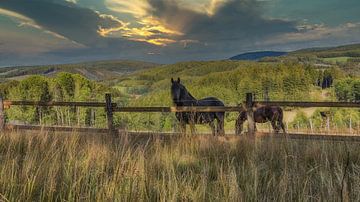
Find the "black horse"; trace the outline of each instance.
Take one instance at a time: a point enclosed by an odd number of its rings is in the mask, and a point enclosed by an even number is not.
[[[281,108],[277,106],[258,106],[254,112],[254,119],[255,123],[261,123],[265,123],[270,121],[273,129],[277,134],[280,130],[280,128],[282,129],[284,133],[286,133],[285,128],[283,121],[283,112]],[[237,135],[240,135],[242,131],[243,127],[243,123],[247,120],[247,113],[245,109],[240,112],[240,113],[236,121],[235,127],[235,131]],[[255,125],[255,130],[256,128],[256,124]]]
[[[224,118],[225,112],[176,112],[176,117],[180,123],[181,128],[181,132],[186,133],[186,124],[190,124],[191,132],[193,135],[195,131],[195,124],[209,124],[212,130],[212,134],[214,135],[218,134],[223,135],[225,134],[224,129]],[[202,99],[198,100],[191,95],[187,90],[184,85],[180,84],[180,78],[178,78],[176,82],[172,77],[171,80],[171,94],[173,102],[176,106],[224,106],[224,103],[218,99],[214,97],[209,97]],[[217,122],[217,127],[215,127],[215,119]]]

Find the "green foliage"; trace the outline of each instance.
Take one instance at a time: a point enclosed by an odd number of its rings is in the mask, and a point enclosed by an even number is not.
[[[294,63],[265,63],[238,61],[213,61],[211,62],[189,62],[170,65],[151,69],[121,78],[115,88],[120,88],[130,96],[137,97],[127,104],[130,106],[171,106],[172,102],[170,96],[170,78],[175,78],[180,77],[182,82],[196,99],[212,96],[217,97],[223,101],[226,105],[236,105],[242,103],[245,99],[246,92],[254,92],[257,100],[263,100],[266,91],[272,100],[316,101],[309,95],[314,86],[318,78],[322,78],[324,74],[331,75],[334,79],[341,78],[340,69],[332,68],[325,71],[321,71],[311,66]],[[152,128],[158,128],[155,121],[150,122],[145,119],[168,121],[172,120],[176,126],[176,122],[172,114],[151,114],[151,119],[140,113],[138,114],[124,114],[118,115],[121,123],[131,128],[141,130]],[[234,115],[228,113],[226,117],[226,123],[233,127]],[[167,126],[173,124],[161,122],[161,130],[172,130]],[[145,86],[147,90],[141,93],[140,91],[134,92],[133,89],[141,86]]]
[[[50,101],[104,101],[104,93],[112,91],[115,96],[121,97],[116,91],[100,84],[89,80],[80,75],[67,73],[61,73],[53,78],[49,78],[41,76],[32,76],[18,82],[9,84],[7,85],[5,97],[11,100]],[[14,106],[6,111],[7,118],[11,121],[18,121],[24,123],[38,124],[55,125],[75,125],[82,126],[90,124],[99,127],[104,127],[106,124],[106,117],[104,109],[77,108],[71,107],[42,107]]]
[[[352,81],[348,84],[343,80],[344,76],[343,71],[335,67],[320,69],[312,65],[295,61],[271,62],[227,61],[193,62],[185,62],[148,69],[129,75],[125,75],[116,80],[106,82],[111,88],[99,83],[91,81],[80,75],[64,72],[55,74],[50,77],[32,76],[22,80],[0,84],[0,92],[5,98],[14,100],[61,101],[104,101],[105,92],[112,92],[113,100],[121,106],[169,106],[173,104],[170,98],[170,77],[180,77],[181,81],[194,96],[199,99],[211,96],[218,97],[227,105],[236,105],[242,103],[245,99],[245,93],[250,92],[255,93],[256,99],[263,100],[266,96],[273,100],[315,101],[322,98],[322,92],[318,92],[319,96],[312,96],[316,87],[324,78],[329,77],[333,78],[338,86],[337,95],[344,96],[348,99],[357,99],[360,87],[359,82]],[[92,109],[68,107],[41,108],[23,107],[12,107],[8,112],[8,119],[34,123],[57,125],[93,125],[97,127],[104,127],[107,120],[103,109]],[[176,125],[174,114],[163,113],[116,113],[114,118],[117,127],[128,127],[129,129],[144,130],[166,131],[173,130]],[[237,115],[226,113],[226,125],[232,128]],[[78,66],[70,65],[69,69],[77,69]],[[100,63],[90,68],[97,69]],[[139,69],[147,68],[140,65]]]
[[[338,99],[338,100],[343,101],[360,101],[360,79],[358,78],[346,78],[336,82],[335,87],[335,92]]]
[[[295,128],[299,128],[308,127],[309,123],[309,119],[303,111],[298,111],[292,123],[291,124],[292,127]]]

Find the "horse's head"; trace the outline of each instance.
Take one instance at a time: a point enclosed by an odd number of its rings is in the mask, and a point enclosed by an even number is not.
[[[181,100],[182,90],[183,92],[184,87],[180,82],[180,78],[179,78],[175,81],[172,77],[171,80],[171,84],[172,82],[171,89],[171,95],[172,99],[175,104],[179,104]]]

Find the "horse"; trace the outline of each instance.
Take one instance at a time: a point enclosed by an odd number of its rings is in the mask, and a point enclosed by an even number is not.
[[[181,132],[186,134],[186,124],[190,124],[191,132],[193,135],[195,132],[195,124],[209,124],[212,131],[212,135],[225,135],[224,126],[224,122],[225,112],[176,112],[175,115],[180,124]],[[171,77],[171,94],[172,100],[175,105],[180,107],[183,106],[224,106],[223,102],[217,98],[213,97],[209,97],[198,100],[193,96],[190,93],[181,83],[179,77],[176,81]],[[217,123],[215,127],[215,125],[215,119]]]
[[[280,107],[276,106],[257,106],[256,110],[254,112],[254,119],[255,123],[261,123],[265,123],[270,121],[273,129],[275,133],[279,133],[281,127],[284,133],[286,133],[285,128],[283,121],[283,111]],[[243,123],[247,120],[247,113],[245,109],[240,112],[235,124],[236,135],[240,135],[242,131],[243,127]],[[255,131],[256,129],[256,124],[255,125]]]

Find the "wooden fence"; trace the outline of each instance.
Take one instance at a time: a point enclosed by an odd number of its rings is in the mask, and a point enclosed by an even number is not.
[[[40,126],[19,126],[13,125],[9,126],[5,124],[4,111],[12,106],[41,106],[52,107],[57,106],[80,107],[103,108],[106,110],[107,120],[107,129],[99,129],[64,127],[44,127],[46,128],[58,131],[68,131],[75,130],[79,131],[94,130],[101,132],[106,131],[111,134],[116,134],[116,130],[113,121],[113,113],[120,112],[193,112],[239,112],[246,109],[248,121],[248,134],[253,135],[255,134],[255,124],[253,114],[253,106],[256,104],[285,107],[325,107],[360,108],[360,102],[300,102],[268,101],[257,101],[253,100],[253,94],[247,92],[246,97],[246,101],[240,106],[227,106],[223,107],[213,106],[199,107],[201,106],[187,107],[122,107],[112,102],[110,94],[105,94],[105,102],[49,102],[27,101],[15,101],[3,100],[0,97],[0,131],[8,128],[31,129],[40,129]]]

